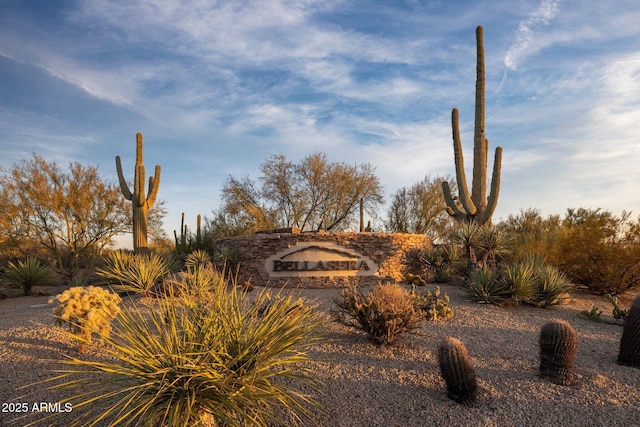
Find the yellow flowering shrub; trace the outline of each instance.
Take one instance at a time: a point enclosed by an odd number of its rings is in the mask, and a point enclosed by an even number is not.
[[[83,351],[85,343],[91,343],[92,334],[97,333],[108,338],[111,327],[111,320],[117,316],[120,311],[119,304],[122,300],[118,295],[100,287],[90,286],[86,287],[78,286],[69,289],[49,300],[50,304],[57,302],[59,305],[54,309],[53,313],[56,318],[55,324],[59,326],[66,326],[74,334],[78,336],[79,342],[79,351]]]

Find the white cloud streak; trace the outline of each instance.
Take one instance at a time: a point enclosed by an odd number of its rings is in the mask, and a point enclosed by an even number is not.
[[[540,27],[549,25],[551,21],[557,14],[559,10],[559,1],[553,0],[542,0],[537,9],[529,15],[527,21],[521,21],[514,40],[509,49],[504,59],[504,63],[507,68],[511,70],[517,70],[519,62],[525,58],[534,54],[544,48],[544,44],[536,41],[535,31]]]

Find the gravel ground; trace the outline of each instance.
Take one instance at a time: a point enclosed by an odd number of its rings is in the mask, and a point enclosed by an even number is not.
[[[325,410],[316,415],[321,426],[598,426],[640,426],[640,370],[616,365],[622,326],[585,321],[577,317],[578,312],[598,305],[610,320],[611,305],[603,299],[577,292],[570,304],[547,310],[529,307],[494,307],[466,301],[455,285],[443,285],[442,292],[450,295],[454,318],[435,323],[426,321],[419,334],[405,336],[395,345],[380,348],[370,343],[365,335],[333,321],[326,321],[326,334],[329,341],[318,346],[312,353],[315,362],[310,365],[313,372],[325,382],[325,393],[317,397]],[[65,355],[76,355],[74,342],[52,326],[51,307],[46,296],[0,299],[0,425],[22,425],[26,422],[11,423],[19,414],[15,411],[26,403],[29,420],[36,420],[42,415],[32,411],[34,404],[58,402],[59,397],[41,385],[28,385],[51,377]],[[555,318],[567,320],[578,332],[578,351],[575,362],[577,381],[571,386],[556,385],[538,377],[538,335],[543,323]],[[447,398],[444,383],[439,374],[436,355],[438,344],[446,336],[456,337],[467,345],[481,388],[478,401],[470,406],[460,406]],[[318,308],[328,314],[339,289],[310,289],[290,291],[318,304]],[[98,345],[89,350],[85,357],[100,357]],[[623,306],[629,307],[633,294],[622,299]]]

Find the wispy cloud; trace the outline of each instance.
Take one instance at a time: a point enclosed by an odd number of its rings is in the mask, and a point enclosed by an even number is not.
[[[520,22],[515,38],[508,51],[504,59],[504,63],[507,68],[511,70],[517,70],[519,62],[526,57],[536,53],[544,47],[542,43],[536,43],[535,33],[538,28],[549,25],[551,21],[557,14],[559,10],[559,1],[553,0],[542,0],[537,9],[529,15],[527,20]]]
[[[356,2],[341,0],[233,0],[217,2],[206,0],[85,0],[60,7],[52,3],[55,14],[44,14],[22,2],[12,2],[0,16],[0,130],[1,163],[38,150],[59,160],[71,158],[103,165],[103,171],[113,174],[113,155],[131,156],[135,132],[145,133],[145,158],[164,167],[160,197],[168,201],[169,220],[177,220],[182,210],[205,214],[219,205],[218,191],[228,174],[257,176],[260,163],[271,154],[285,154],[295,161],[316,150],[326,151],[331,160],[373,163],[389,194],[428,175],[449,175],[454,172],[450,122],[450,108],[459,107],[465,156],[472,158],[475,47],[474,26],[485,26],[485,57],[487,64],[487,130],[491,153],[497,144],[504,147],[503,188],[497,216],[531,206],[560,212],[568,206],[593,205],[605,199],[610,209],[640,209],[640,196],[634,191],[640,154],[634,129],[640,120],[638,47],[640,7],[625,0],[584,0],[579,6],[556,0],[430,2]],[[608,194],[625,194],[617,199]]]

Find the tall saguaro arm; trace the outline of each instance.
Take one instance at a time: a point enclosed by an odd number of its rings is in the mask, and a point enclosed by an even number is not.
[[[476,30],[477,54],[475,116],[474,141],[474,154],[472,188],[470,193],[467,183],[464,165],[464,160],[459,127],[459,113],[455,107],[452,111],[452,130],[456,179],[458,190],[458,198],[454,197],[448,182],[442,182],[444,199],[447,206],[447,211],[457,222],[468,221],[484,224],[490,221],[497,205],[500,186],[500,176],[502,153],[502,147],[496,147],[489,195],[487,199],[487,173],[488,141],[485,136],[485,78],[483,32],[482,26],[478,26]]]
[[[133,223],[133,242],[134,252],[139,253],[148,252],[148,211],[155,203],[159,187],[161,170],[160,166],[156,165],[153,177],[149,177],[148,190],[148,194],[145,195],[145,169],[143,163],[143,137],[141,133],[136,133],[136,161],[134,171],[134,189],[132,193],[123,175],[120,156],[116,156],[116,167],[121,191],[124,197],[132,203]]]

